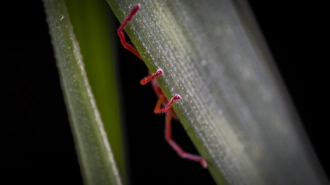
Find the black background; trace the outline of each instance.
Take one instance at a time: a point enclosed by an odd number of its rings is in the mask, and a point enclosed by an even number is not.
[[[1,49],[2,57],[1,65],[0,102],[1,108],[0,115],[0,184],[82,184],[81,177],[60,84],[45,17],[42,1],[23,1],[19,3],[12,1],[12,4],[2,4],[1,19]],[[329,122],[326,118],[327,113],[328,94],[325,89],[328,85],[326,65],[329,60],[324,47],[325,39],[324,27],[326,18],[322,9],[326,4],[312,3],[307,4],[296,0],[288,2],[250,0],[251,6],[267,42],[312,144],[324,168],[329,176],[330,163],[327,157],[330,153],[327,149],[329,138],[327,127]],[[147,68],[134,56],[122,49],[120,53],[120,61],[126,61],[119,64],[119,69],[122,98],[121,102],[125,118],[125,129],[127,133],[129,166],[132,184],[214,184],[207,170],[203,170],[199,165],[180,159],[163,140],[163,129],[164,115],[154,115],[152,111],[156,101],[156,97],[150,86],[139,86],[139,80],[147,74]],[[180,124],[174,124],[174,137],[188,151],[197,153]],[[127,61],[137,73],[127,73]]]

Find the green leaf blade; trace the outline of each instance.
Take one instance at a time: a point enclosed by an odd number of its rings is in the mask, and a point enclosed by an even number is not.
[[[50,0],[43,0],[46,13],[56,57],[61,78],[61,82],[68,110],[77,150],[83,176],[85,184],[110,184],[119,185],[121,182],[119,175],[103,125],[87,78],[79,46],[74,34],[66,8],[64,1]]]
[[[127,177],[125,157],[122,128],[122,120],[120,117],[120,100],[117,79],[116,62],[117,56],[115,44],[117,41],[116,29],[114,26],[116,20],[111,16],[109,16],[110,10],[105,1],[101,0],[72,0],[68,1],[65,1],[70,17],[71,22],[83,56],[86,71],[95,99],[99,111],[113,152],[115,160],[123,180],[124,184],[126,184]]]
[[[141,3],[141,9],[128,25],[127,32],[151,72],[155,72],[159,68],[163,69],[164,75],[158,79],[159,84],[168,99],[175,94],[180,94],[183,98],[173,106],[182,124],[200,152],[206,159],[209,165],[209,169],[218,184],[252,184],[326,184],[326,178],[313,152],[285,90],[273,62],[262,41],[250,19],[244,13],[248,12],[241,2],[224,0],[216,1],[211,0],[204,3],[197,1],[124,1],[107,1],[121,22],[135,4]]]

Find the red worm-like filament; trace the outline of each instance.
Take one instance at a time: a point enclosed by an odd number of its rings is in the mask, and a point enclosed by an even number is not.
[[[165,139],[168,143],[176,152],[182,158],[197,162],[201,164],[203,168],[206,168],[207,166],[205,159],[200,156],[187,153],[172,139],[172,131],[171,122],[172,118],[177,118],[177,116],[172,108],[172,104],[183,98],[180,95],[176,94],[168,101],[165,96],[163,92],[160,88],[156,80],[157,76],[158,77],[164,74],[162,69],[158,69],[155,73],[148,75],[139,82],[143,85],[148,84],[146,83],[151,82],[154,90],[158,97],[157,103],[154,109],[154,113],[158,114],[161,113],[166,113],[165,128]],[[119,28],[118,33],[121,43],[123,47],[130,51],[143,61],[141,56],[134,46],[128,43],[127,43],[123,29],[136,14],[141,7],[139,4],[134,6],[129,15],[125,19]]]

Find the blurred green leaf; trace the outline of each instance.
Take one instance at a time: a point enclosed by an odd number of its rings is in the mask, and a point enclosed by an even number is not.
[[[73,29],[80,46],[88,79],[91,86],[94,97],[103,122],[108,139],[111,144],[112,151],[113,151],[116,163],[118,166],[120,174],[123,179],[124,184],[126,184],[127,177],[125,168],[124,149],[120,113],[119,95],[117,81],[116,64],[117,54],[115,49],[117,36],[116,33],[115,22],[117,22],[110,12],[111,11],[104,0],[65,0]]]
[[[119,173],[114,160],[113,154],[109,145],[102,121],[87,78],[82,57],[79,46],[77,41],[63,0],[43,0],[44,4],[55,54],[60,74],[62,86],[69,114],[71,124],[82,173],[85,184],[97,184],[117,185],[121,184]]]

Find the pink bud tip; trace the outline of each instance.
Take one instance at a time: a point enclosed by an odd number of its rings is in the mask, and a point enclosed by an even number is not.
[[[135,5],[131,12],[133,12],[130,14],[134,14],[141,8],[140,4],[136,4],[138,5]]]
[[[173,100],[177,101],[178,100],[182,99],[182,97],[178,94],[176,94],[173,98]]]
[[[205,160],[203,159],[201,162],[201,164],[203,168],[207,168],[208,165],[207,164]]]

